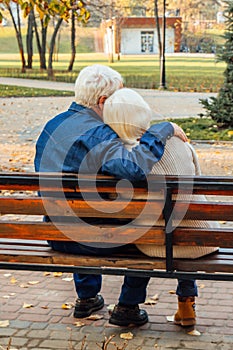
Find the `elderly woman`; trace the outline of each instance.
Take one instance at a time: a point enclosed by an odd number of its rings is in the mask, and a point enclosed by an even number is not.
[[[122,88],[109,97],[106,101],[104,106],[103,115],[104,122],[109,125],[119,135],[125,146],[130,150],[139,143],[140,137],[150,125],[152,114],[151,109],[141,96],[132,89]],[[155,163],[151,172],[152,174],[171,175],[200,175],[200,168],[197,156],[191,145],[187,142],[183,142],[178,138],[174,136],[167,141],[164,154],[162,158],[159,162]],[[195,280],[178,280],[178,284],[176,293],[178,296],[178,310],[174,317],[174,322],[183,326],[192,326],[196,324],[195,307],[195,296],[197,296],[197,288]],[[217,250],[219,248],[213,247],[193,247],[173,246],[173,254],[175,258],[197,258]],[[159,246],[151,245],[138,245],[137,247],[145,254],[154,257],[165,257],[165,246]],[[211,223],[204,221],[184,220],[177,224],[193,227],[210,227]],[[165,225],[162,219],[154,222],[150,222],[146,219],[147,224]],[[145,223],[145,220],[139,219],[134,221],[139,225]],[[181,195],[177,195],[176,199],[184,197]],[[192,199],[192,196],[188,196],[188,200]]]

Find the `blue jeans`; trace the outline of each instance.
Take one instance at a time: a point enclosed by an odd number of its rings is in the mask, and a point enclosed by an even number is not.
[[[146,277],[135,277],[125,276],[121,291],[119,298],[119,302],[124,304],[133,305],[143,303],[146,298],[146,289],[150,278]],[[54,250],[66,253],[98,256],[111,254],[117,252],[126,252],[130,245],[126,245],[115,248],[100,248],[90,247],[76,242],[56,241],[48,241],[49,244]],[[95,297],[97,293],[100,293],[102,282],[102,275],[74,273],[74,281],[76,290],[78,297],[82,299]],[[178,284],[176,294],[179,296],[197,296],[197,288],[195,280],[178,280]]]

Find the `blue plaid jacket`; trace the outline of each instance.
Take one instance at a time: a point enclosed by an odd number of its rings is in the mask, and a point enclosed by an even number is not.
[[[100,117],[92,110],[73,102],[68,110],[56,116],[47,123],[41,133],[37,141],[36,148],[36,153],[34,163],[35,167],[35,171],[46,172],[58,172],[79,173],[77,172],[96,174],[98,173],[110,175],[134,181],[143,179],[151,170],[155,162],[159,161],[163,154],[165,145],[167,138],[173,136],[174,130],[171,123],[165,122],[153,125],[146,132],[142,137],[138,146],[129,151],[125,148],[115,132],[107,125],[103,123]]]

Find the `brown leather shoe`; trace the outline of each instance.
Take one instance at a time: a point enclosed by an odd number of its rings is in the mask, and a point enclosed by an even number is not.
[[[99,294],[94,297],[95,298],[82,299],[78,298],[76,301],[75,308],[73,316],[76,318],[84,318],[89,316],[95,311],[97,311],[103,308],[104,304],[104,300],[102,296]]]
[[[134,307],[130,306],[124,306],[116,305],[113,311],[109,320],[109,323],[112,324],[120,326],[128,326],[131,324],[136,326],[140,326],[148,322],[148,316],[146,311],[144,310],[140,310],[137,304]]]

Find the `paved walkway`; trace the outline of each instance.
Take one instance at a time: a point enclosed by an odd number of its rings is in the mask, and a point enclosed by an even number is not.
[[[217,95],[213,93],[197,93],[175,92],[154,90],[136,89],[146,100],[154,111],[155,113],[155,117],[165,118],[187,117],[191,117],[196,116],[203,111],[203,109],[199,102],[200,99],[210,98],[208,97]],[[73,91],[73,84],[47,81],[41,81],[29,79],[25,79],[9,78],[0,77],[0,84],[4,84],[20,86],[25,87],[38,87],[42,88],[60,90]]]
[[[149,323],[139,328],[120,328],[109,325],[107,306],[116,303],[123,277],[104,276],[102,292],[105,299],[105,308],[99,312],[100,320],[82,320],[81,325],[72,317],[75,294],[71,274],[65,274],[58,276],[36,272],[0,271],[0,349],[39,350],[65,349],[70,350],[99,350],[105,337],[115,336],[112,341],[107,350],[140,350],[167,349],[180,350],[184,349],[233,350],[233,307],[232,303],[233,295],[233,285],[229,282],[198,281],[199,293],[197,300],[197,328],[201,333],[200,337],[188,335],[184,329],[167,322],[166,315],[172,315],[176,309],[176,297],[174,293],[176,286],[176,280],[160,279],[154,279],[149,282],[148,297],[159,295],[156,305],[142,305],[147,309],[150,319]],[[33,162],[35,141],[44,123],[55,114],[67,108],[72,98],[20,98],[0,99],[0,138],[1,170],[5,171],[20,170],[29,171],[33,170]],[[198,143],[194,145],[198,153],[203,174],[233,175],[232,144],[222,143],[218,144]],[[123,347],[124,340],[120,338],[121,333],[133,333],[133,339],[129,340],[127,347]],[[177,105],[176,96],[169,97],[169,103]],[[143,94],[149,94],[149,98],[154,99],[151,91],[142,90]],[[187,99],[183,98],[183,103],[193,97],[187,95]],[[2,321],[6,321],[6,327],[2,327]],[[189,111],[189,102],[184,108]],[[7,346],[11,339],[11,347]]]

